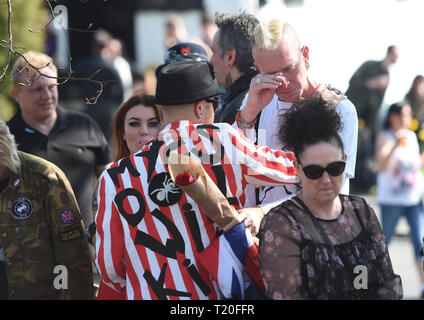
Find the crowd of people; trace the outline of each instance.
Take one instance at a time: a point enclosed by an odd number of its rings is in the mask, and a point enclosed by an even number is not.
[[[75,66],[81,77],[96,76],[99,81],[114,80],[99,91],[97,82],[81,81],[80,91],[89,101],[86,112],[69,111],[59,106],[56,68],[50,57],[42,53],[29,51],[17,60],[12,70],[12,94],[20,108],[8,123],[0,122],[0,299],[221,299],[225,298],[286,299],[403,299],[402,281],[393,269],[388,247],[400,215],[408,219],[424,298],[424,274],[421,249],[424,230],[422,155],[419,142],[424,140],[420,125],[411,130],[411,120],[424,121],[424,80],[418,75],[404,100],[390,105],[383,128],[379,128],[376,117],[389,81],[389,66],[395,63],[399,55],[397,46],[389,46],[385,60],[367,62],[356,71],[345,94],[330,85],[314,81],[309,75],[310,59],[308,46],[302,44],[294,28],[279,16],[257,17],[243,12],[236,14],[216,14],[213,24],[204,17],[205,41],[193,43],[180,29],[183,22],[173,15],[167,22],[166,50],[163,61],[153,73],[156,79],[154,96],[143,90],[135,90],[134,74],[122,54],[123,43],[103,30],[93,34],[92,52]],[[355,179],[362,174],[367,160],[376,162],[377,196],[381,211],[381,224],[372,207],[361,197],[352,194]],[[205,184],[186,160],[200,166],[218,188],[200,195],[188,193],[183,186],[194,183]],[[217,215],[208,216],[211,200],[218,194],[222,196],[216,205]],[[93,276],[98,271],[100,287],[94,293]],[[174,169],[184,167],[183,176],[174,177]],[[67,274],[58,274],[54,268],[63,265]],[[365,268],[367,276],[362,280],[357,267]],[[216,241],[227,241],[230,245],[219,247]],[[239,259],[234,264],[223,256]],[[212,247],[221,249],[210,255]]]

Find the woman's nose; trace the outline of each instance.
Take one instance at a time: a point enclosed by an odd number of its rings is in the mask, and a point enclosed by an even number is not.
[[[322,176],[321,178],[321,182],[322,182],[326,183],[331,182],[331,178],[327,171],[324,171]]]
[[[147,125],[143,124],[140,126],[140,130],[139,132],[141,136],[144,136],[149,135],[149,131],[148,130]]]

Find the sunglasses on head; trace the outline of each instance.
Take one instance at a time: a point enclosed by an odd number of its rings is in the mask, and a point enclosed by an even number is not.
[[[325,170],[330,176],[336,177],[343,173],[346,165],[346,161],[336,161],[329,164],[325,167],[324,167],[317,165],[309,165],[305,167],[304,167],[299,163],[299,164],[302,168],[304,173],[307,178],[314,180],[321,178]]]
[[[214,104],[213,105],[214,110],[215,112],[218,108],[219,104],[219,98],[217,97],[213,97],[211,98],[205,99],[206,102]]]

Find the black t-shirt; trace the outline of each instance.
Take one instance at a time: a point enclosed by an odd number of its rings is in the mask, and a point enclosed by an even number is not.
[[[7,124],[15,138],[19,150],[41,157],[57,165],[64,172],[71,184],[79,205],[86,227],[93,221],[92,214],[91,204],[96,165],[107,165],[111,160],[111,151],[108,143],[101,130],[95,122],[88,116],[82,113],[63,109],[59,107],[57,109],[58,117],[56,122],[48,137],[27,125],[24,121],[19,110],[15,115]]]

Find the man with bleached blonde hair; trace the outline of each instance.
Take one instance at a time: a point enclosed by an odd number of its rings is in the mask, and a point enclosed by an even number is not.
[[[316,93],[322,94],[326,99],[330,99],[341,117],[343,126],[339,133],[344,145],[347,156],[347,162],[344,181],[341,192],[349,194],[349,179],[354,177],[357,143],[358,124],[355,108],[351,102],[337,90],[327,85],[313,81],[307,73],[310,66],[309,48],[301,43],[294,28],[280,17],[270,16],[261,18],[254,32],[254,38],[252,46],[252,54],[257,68],[261,73],[252,79],[248,95],[244,99],[240,112],[236,116],[238,127],[243,129],[251,139],[257,139],[259,145],[266,145],[271,148],[280,149],[284,147],[284,142],[278,139],[278,129],[281,124],[279,120],[280,116],[294,104],[307,99]],[[297,185],[288,185],[275,187],[262,187],[256,200],[256,204],[262,206],[265,211],[277,203],[292,197],[300,190],[301,186]],[[255,125],[255,121],[259,121],[257,138],[255,130],[247,130]],[[260,111],[259,120],[255,120]],[[251,194],[250,199],[255,196]]]
[[[72,189],[63,172],[54,164],[35,156],[17,150],[15,141],[6,124],[0,120],[0,299],[94,299],[93,277],[90,256],[79,209]],[[57,279],[58,269],[61,275]]]
[[[18,58],[12,69],[12,95],[19,105],[19,109],[12,119],[6,123],[16,140],[19,150],[38,156],[55,164],[65,173],[71,184],[83,216],[84,222],[87,226],[92,222],[91,205],[91,196],[95,176],[100,174],[111,160],[111,154],[109,145],[101,130],[92,118],[82,113],[64,109],[58,106],[57,69],[50,57],[44,53],[29,51]]]

